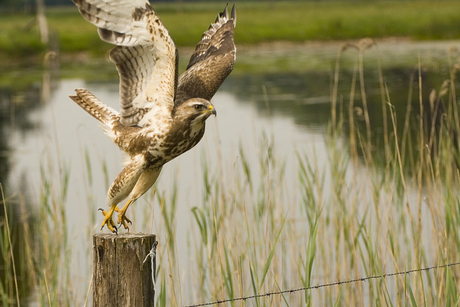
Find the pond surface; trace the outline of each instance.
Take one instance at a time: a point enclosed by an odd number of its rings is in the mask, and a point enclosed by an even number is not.
[[[0,89],[0,182],[12,206],[21,194],[30,215],[36,213],[44,180],[43,171],[47,180],[55,181],[52,193],[59,194],[63,174],[68,174],[68,190],[65,195],[66,228],[72,252],[70,268],[78,299],[83,302],[91,279],[91,234],[99,231],[102,216],[96,209],[105,207],[105,194],[108,186],[121,170],[123,158],[117,147],[104,135],[97,122],[68,98],[75,88],[86,88],[101,100],[114,108],[118,107],[118,84],[116,72],[110,62],[93,61],[79,63],[78,67],[63,64],[59,70],[32,72],[25,68],[17,68],[3,71],[1,80],[7,80]],[[240,163],[240,148],[244,148],[247,160],[254,165],[258,163],[262,144],[272,141],[278,158],[287,162],[285,171],[289,197],[295,202],[301,196],[295,185],[298,176],[296,152],[304,152],[315,160],[320,168],[327,168],[329,158],[326,146],[326,133],[331,122],[331,99],[336,59],[340,43],[319,45],[311,43],[303,45],[268,45],[255,48],[242,47],[234,71],[212,100],[219,116],[208,119],[205,137],[194,149],[169,163],[164,167],[157,185],[157,193],[168,195],[177,186],[176,242],[178,255],[187,255],[191,244],[189,228],[193,220],[190,208],[200,207],[203,193],[203,168],[224,170],[223,174],[231,174],[231,165]],[[365,84],[373,142],[373,155],[383,157],[382,133],[383,129],[381,88],[379,82],[379,64],[392,103],[395,107],[398,123],[403,123],[411,86],[413,90],[413,109],[418,109],[418,94],[419,60],[422,76],[422,92],[427,104],[431,89],[440,89],[444,81],[449,78],[449,58],[455,47],[460,48],[460,42],[425,43],[395,42],[382,43],[364,52],[364,66]],[[158,233],[160,243],[165,242],[167,234],[164,230],[159,207],[152,192],[145,195],[132,206],[128,215],[134,222],[131,231]],[[341,105],[349,100],[353,78],[357,78],[358,52],[353,49],[343,52],[338,87],[338,111],[340,116]],[[358,81],[357,80],[355,113],[361,126],[365,127]],[[178,256],[179,268],[190,267],[188,256]],[[350,147],[346,131],[339,142],[345,148]],[[37,78],[22,78],[29,74]],[[180,60],[186,62],[186,56]],[[98,75],[105,76],[98,80]]]

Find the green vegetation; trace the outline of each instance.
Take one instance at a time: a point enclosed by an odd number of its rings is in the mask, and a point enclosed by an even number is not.
[[[0,221],[1,226],[0,231],[0,270],[2,278],[0,280],[0,301],[2,306],[19,306],[20,302],[31,300],[38,302],[42,306],[70,306],[75,299],[70,278],[70,259],[65,211],[66,196],[69,183],[69,170],[63,166],[43,162],[40,170],[42,178],[39,195],[32,211],[26,205],[26,195],[21,193],[18,198],[6,199],[2,188],[0,184],[1,197],[0,201],[2,214]],[[59,171],[53,167],[60,167]]]
[[[327,165],[311,150],[298,145],[296,157],[284,157],[278,154],[276,140],[266,134],[261,135],[257,153],[242,147],[234,150],[239,159],[217,162],[218,168],[209,168],[209,159],[203,154],[201,177],[203,187],[200,205],[190,209],[189,214],[192,224],[187,231],[187,255],[178,255],[177,220],[178,208],[186,205],[177,203],[177,193],[184,193],[177,185],[164,189],[161,182],[147,197],[155,205],[145,207],[143,229],[148,230],[155,211],[157,234],[160,241],[158,253],[157,306],[175,306],[311,286],[319,284],[458,262],[460,245],[460,198],[458,168],[458,132],[460,128],[458,105],[456,64],[450,66],[450,78],[429,97],[430,106],[424,108],[421,87],[416,78],[410,83],[408,103],[418,104],[423,116],[417,116],[410,107],[403,123],[396,123],[395,109],[382,79],[380,91],[383,128],[383,159],[376,158],[375,145],[367,104],[365,65],[363,54],[368,50],[364,40],[348,96],[337,95],[339,84],[350,84],[349,78],[344,78],[341,70],[342,58],[338,58],[331,95],[333,105],[329,130],[326,139]],[[84,300],[86,293],[73,293],[68,264],[72,262],[65,217],[69,170],[56,160],[43,158],[42,183],[38,219],[30,231],[14,231],[13,214],[9,214],[12,234],[3,227],[0,259],[6,272],[0,282],[1,297],[4,307],[15,302],[15,280],[27,274],[29,286],[38,289],[39,301],[44,306],[73,305]],[[282,296],[270,296],[247,301],[240,306],[280,306],[284,302],[289,306],[368,306],[456,306],[460,298],[459,266],[448,268],[300,292]],[[95,205],[92,201],[92,173],[106,166],[92,166],[87,151],[83,151],[86,165],[87,195],[91,225],[96,224]],[[16,266],[27,265],[27,269],[13,271],[11,252],[23,251],[24,255],[15,257]],[[297,174],[286,174],[287,162],[294,164]],[[84,235],[90,243],[91,226],[81,226],[88,230]],[[23,242],[29,243],[26,251],[16,248]],[[185,258],[187,268],[179,267],[179,258]]]
[[[392,1],[370,2],[339,2],[331,1],[317,2],[289,1],[275,2],[268,2],[249,2],[237,3],[238,27],[235,36],[237,44],[252,44],[275,41],[338,40],[357,39],[365,37],[380,38],[396,36],[417,39],[459,39],[460,21],[457,14],[460,10],[460,1]],[[207,3],[153,4],[178,46],[194,46],[210,23],[223,8],[223,3]],[[61,53],[87,51],[93,54],[102,55],[111,47],[99,39],[95,27],[85,21],[74,7],[50,8],[46,11],[52,35],[59,44]],[[0,12],[0,54],[23,57],[43,53],[46,48],[41,44],[34,20],[34,15],[11,15]]]

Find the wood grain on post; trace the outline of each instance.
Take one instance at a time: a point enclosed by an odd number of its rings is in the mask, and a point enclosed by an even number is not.
[[[154,266],[149,258],[144,264],[144,260],[149,253],[156,240],[155,234],[130,233],[117,235],[105,233],[100,233],[93,236],[93,307],[112,306],[154,306],[154,296],[155,292],[152,278],[156,266],[154,258]]]

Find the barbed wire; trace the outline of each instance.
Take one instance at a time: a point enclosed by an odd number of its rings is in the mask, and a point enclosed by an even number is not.
[[[202,303],[193,305],[186,305],[183,307],[198,307],[214,305],[230,302],[237,301],[246,301],[246,300],[276,295],[286,294],[291,293],[308,290],[312,290],[327,287],[329,287],[358,282],[364,282],[373,279],[377,279],[397,276],[400,275],[407,275],[413,273],[424,271],[428,271],[436,269],[443,269],[449,267],[460,265],[460,262],[456,262],[447,264],[416,269],[385,274],[359,278],[348,280],[329,283],[306,287],[296,288],[298,289],[283,290],[261,294],[257,294],[249,296],[241,297],[230,299],[220,300],[206,303]]]

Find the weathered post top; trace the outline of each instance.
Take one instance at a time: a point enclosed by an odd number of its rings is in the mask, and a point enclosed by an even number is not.
[[[93,236],[93,306],[97,307],[104,306],[154,306],[154,293],[155,295],[153,276],[155,276],[155,258],[153,261],[153,266],[150,259],[144,263],[145,258],[150,252],[156,241],[156,237],[154,234],[134,233],[121,234],[119,235],[104,233],[98,233]]]

